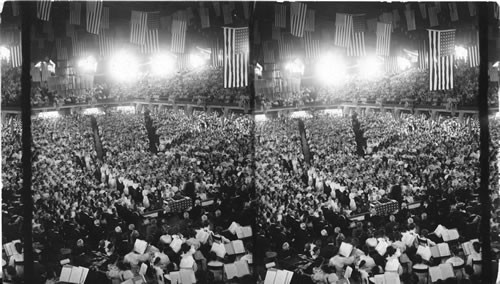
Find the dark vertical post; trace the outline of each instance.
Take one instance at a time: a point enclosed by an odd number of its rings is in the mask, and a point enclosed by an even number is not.
[[[480,128],[480,189],[479,196],[481,204],[481,226],[480,233],[482,237],[482,279],[481,283],[493,283],[492,273],[491,258],[490,230],[491,204],[489,190],[489,142],[490,138],[488,116],[488,100],[487,102],[489,80],[488,75],[488,19],[489,13],[488,6],[498,4],[482,2],[478,3],[479,39],[480,62],[479,73],[479,94],[478,101]]]
[[[31,108],[30,101],[31,85],[30,70],[31,56],[30,31],[32,19],[31,14],[31,9],[34,2],[20,2],[22,21],[21,27],[22,29],[22,62],[21,85],[22,129],[22,156],[23,178],[23,186],[21,195],[24,213],[23,227],[24,251],[24,272],[25,278],[24,283],[34,283],[34,259],[32,241],[32,228],[33,202],[31,190],[32,169],[31,166],[31,142],[32,138],[31,131]]]

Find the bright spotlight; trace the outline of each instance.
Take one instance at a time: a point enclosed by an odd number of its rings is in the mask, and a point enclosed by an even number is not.
[[[259,114],[255,115],[255,121],[258,122],[262,122],[267,120],[266,115],[264,114]]]
[[[87,108],[83,110],[83,114],[86,115],[99,115],[104,114],[103,111],[97,108]]]
[[[48,111],[46,112],[42,112],[38,114],[38,117],[44,119],[56,118],[60,117],[60,115],[58,111]]]
[[[347,70],[344,60],[340,57],[335,56],[331,54],[327,54],[321,58],[318,62],[316,66],[315,74],[317,79],[321,81],[322,83],[330,85],[337,85],[345,82]]]
[[[467,49],[461,46],[455,46],[455,55],[457,59],[466,59],[467,57],[468,52]]]
[[[78,61],[78,66],[82,71],[87,72],[95,72],[97,69],[97,63],[96,59],[92,56],[88,56],[87,58],[80,59],[80,61]]]
[[[176,64],[175,59],[171,56],[167,54],[161,54],[154,57],[151,62],[151,70],[153,75],[159,76],[163,76],[174,73],[175,72]]]
[[[200,55],[196,54],[191,54],[190,57],[190,64],[192,68],[196,69],[201,67],[205,65],[205,61]]]
[[[298,58],[297,57],[294,61],[290,62],[289,62],[285,65],[285,69],[289,72],[293,74],[299,74],[303,75],[304,73],[304,65],[300,59]]]
[[[10,51],[7,47],[3,46],[1,46],[0,49],[0,58],[1,60],[5,60],[9,61],[10,59]]]
[[[397,63],[400,70],[405,70],[409,68],[410,68],[411,64],[409,60],[405,58],[401,57],[398,57],[397,59]]]
[[[360,64],[360,67],[359,72],[360,76],[366,79],[372,79],[377,77],[382,74],[382,62],[376,57],[367,57],[365,61]]]
[[[133,81],[138,78],[139,69],[138,60],[133,54],[126,51],[120,51],[113,56],[110,61],[110,71],[111,75],[115,80],[122,81]]]

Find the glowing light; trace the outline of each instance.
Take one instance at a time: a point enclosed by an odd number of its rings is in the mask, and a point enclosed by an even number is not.
[[[290,72],[291,73],[304,75],[304,65],[301,60],[298,58],[291,62],[288,62],[285,66],[286,71]]]
[[[135,107],[133,106],[118,106],[117,108],[117,112],[118,111],[125,113],[135,113]]]
[[[0,58],[1,60],[5,60],[9,61],[10,59],[10,51],[7,47],[3,46],[1,46],[0,49]]]
[[[359,74],[362,78],[367,79],[374,79],[378,77],[383,73],[382,70],[382,62],[376,57],[369,57],[361,64],[360,65]]]
[[[98,115],[103,114],[103,111],[99,110],[101,109],[95,108],[86,108],[88,109],[84,109],[83,114],[86,115]]]
[[[495,62],[492,66],[493,67],[498,68],[500,63],[500,61]]]
[[[197,54],[191,54],[190,57],[190,64],[192,68],[196,69],[201,67],[205,65],[206,61],[203,57]]]
[[[347,71],[346,65],[344,61],[341,57],[335,56],[331,54],[327,54],[321,58],[318,62],[316,66],[315,74],[317,79],[321,81],[322,83],[330,85],[338,85],[346,81],[346,69]]]
[[[167,54],[161,54],[154,57],[153,58],[151,62],[151,70],[153,75],[158,76],[166,76],[166,75],[174,73],[176,68],[176,64],[175,59],[171,56]]]
[[[467,49],[461,46],[455,46],[455,55],[457,59],[466,59],[467,57],[468,52]]]
[[[305,111],[294,111],[296,112],[292,112],[290,116],[292,118],[310,118],[313,116]]]
[[[111,58],[109,67],[111,75],[115,80],[120,81],[126,81],[131,82],[135,81],[138,77],[139,73],[139,67],[137,58],[132,53],[122,50],[117,53]]]
[[[96,72],[97,68],[97,63],[96,59],[92,56],[88,56],[87,58],[80,59],[78,62],[77,66],[84,72]]]
[[[48,111],[46,112],[42,112],[38,114],[38,117],[44,119],[59,118],[60,116],[59,112],[57,111]]]
[[[255,115],[255,121],[258,122],[262,122],[267,120],[266,115],[264,114],[259,114]]]
[[[397,62],[399,69],[404,70],[410,68],[411,64],[409,60],[405,58],[401,57],[398,57],[397,60]]]

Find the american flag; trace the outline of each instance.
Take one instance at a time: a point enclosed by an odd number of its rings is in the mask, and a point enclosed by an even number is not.
[[[427,19],[427,12],[426,3],[424,3],[420,2],[419,4],[418,2],[420,12],[423,19]]]
[[[376,34],[377,38],[376,43],[376,55],[385,56],[389,56],[390,49],[391,35],[392,29],[391,24],[377,22],[377,30]]]
[[[223,4],[222,6],[224,22],[225,25],[232,24],[232,11],[231,7],[228,2],[228,4]]]
[[[212,2],[215,13],[215,14],[218,18],[221,14],[220,7],[220,3],[216,1],[215,1],[213,2]]]
[[[468,47],[468,52],[469,66],[471,67],[475,67],[479,66],[480,62],[479,51],[479,47],[477,44]]]
[[[146,27],[147,25],[145,44],[141,46],[141,52],[143,53],[150,54],[159,52],[159,38],[160,16],[160,12],[158,11],[156,12],[149,12],[145,15],[147,15],[147,22]]]
[[[407,10],[404,11],[407,24],[407,30],[410,31],[416,30],[415,13],[415,11],[411,9]]]
[[[75,35],[71,40],[72,42],[72,53],[73,57],[82,57],[86,55],[87,51],[86,41],[84,40],[80,40],[80,36]]]
[[[200,8],[199,13],[200,14],[201,26],[203,28],[209,28],[210,26],[210,21],[208,8]]]
[[[86,3],[86,28],[87,32],[94,34],[99,34],[100,27],[101,23],[102,10],[103,6],[103,2],[101,1],[91,1],[87,2]]]
[[[429,64],[428,57],[429,56],[428,49],[428,45],[427,41],[421,41],[419,45],[418,52],[418,62],[419,70],[426,70],[429,68]]]
[[[438,26],[439,24],[438,18],[437,15],[437,8],[435,7],[428,7],[429,19],[430,27]]]
[[[305,25],[305,31],[314,32],[315,30],[315,11],[313,10],[307,10],[307,15]]]
[[[352,15],[337,13],[336,15],[336,19],[335,26],[336,30],[334,44],[337,46],[344,47],[348,47],[350,41],[350,37],[352,33],[353,27]]]
[[[307,8],[307,5],[303,3],[294,2],[290,4],[290,20],[291,28],[290,30],[292,35],[298,37],[303,37],[304,33],[305,24]]]
[[[37,18],[44,21],[49,21],[50,19],[50,17],[52,2],[51,0],[41,0],[37,2]]]
[[[70,2],[69,4],[70,10],[69,23],[75,25],[80,25],[81,23],[81,3],[77,2]]]
[[[11,46],[10,48],[11,62],[11,66],[14,68],[23,66],[22,65],[22,52],[21,45],[19,42],[19,44]]]
[[[101,30],[101,31],[98,36],[99,54],[104,57],[109,56],[113,54],[114,46],[114,38],[113,38],[108,30]]]
[[[453,57],[455,42],[455,30],[434,30],[428,29],[429,39],[430,71],[429,73],[430,77],[430,91],[439,90],[447,90],[453,88]]]
[[[399,72],[399,67],[397,61],[397,57],[395,56],[389,56],[384,59],[385,71],[387,75],[392,75]]]
[[[181,72],[185,71],[189,69],[189,54],[185,53],[187,54],[178,54],[177,57],[177,67],[180,72]]]
[[[273,26],[272,29],[272,39],[275,40],[280,40],[281,38],[281,29],[282,28],[278,27]]]
[[[272,41],[265,41],[263,45],[263,51],[264,63],[275,63],[275,57],[274,50],[274,46]]]
[[[468,6],[469,14],[471,17],[476,16],[476,4],[472,2],[467,2]]]
[[[176,18],[173,20],[172,27],[172,38],[171,51],[177,53],[184,53],[185,45],[186,32],[187,28],[187,23],[186,19],[182,19]]]
[[[224,27],[224,88],[243,87],[248,86],[248,72],[247,68],[248,64],[249,36],[247,27],[241,28],[234,28]]]
[[[131,18],[131,27],[130,42],[132,43],[141,45],[145,43],[145,39],[147,26],[147,13],[138,11],[132,11]]]
[[[216,41],[213,41],[211,49],[211,57],[212,67],[217,68],[222,66],[223,64],[223,51],[219,43],[219,40],[214,40]]]
[[[287,20],[286,16],[287,14],[286,6],[283,4],[275,4],[274,7],[275,16],[274,21],[274,27],[285,28],[286,28],[286,24]]]
[[[320,53],[320,42],[319,40],[314,38],[311,32],[305,32],[305,37],[304,41],[305,49],[305,57],[308,59],[315,59],[319,57]]]
[[[352,15],[353,27],[352,31],[351,40],[349,43],[347,50],[347,56],[355,56],[357,57],[366,55],[365,42],[365,36],[364,38],[366,28],[365,24],[365,15]]]
[[[57,40],[56,38],[56,49],[57,59],[60,60],[68,60],[67,48],[65,47],[62,39],[58,38]]]
[[[279,53],[279,58],[282,60],[286,60],[292,58],[293,54],[292,49],[292,43],[284,37],[282,35],[282,38],[278,41]]]
[[[101,21],[101,29],[109,29],[109,7],[103,7]]]

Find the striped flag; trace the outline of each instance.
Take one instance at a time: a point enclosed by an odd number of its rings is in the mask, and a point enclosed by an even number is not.
[[[114,39],[107,30],[101,30],[101,31],[98,36],[99,54],[103,57],[111,56],[114,50]]]
[[[319,57],[320,55],[320,41],[316,39],[314,39],[311,32],[305,32],[305,57],[308,59],[315,59]]]
[[[334,44],[337,46],[343,47],[347,47],[349,46],[350,38],[353,28],[353,24],[352,15],[337,13],[336,16],[336,21],[335,25],[336,29]]]
[[[185,53],[187,54],[178,54],[177,57],[177,67],[180,72],[187,71],[189,68],[189,54]]]
[[[280,40],[281,38],[281,29],[282,28],[278,27],[273,26],[272,29],[272,39],[275,40]]]
[[[282,36],[282,37],[278,42],[279,52],[279,56],[280,60],[285,60],[290,59],[293,57],[292,44],[290,41],[286,40],[286,38]]]
[[[57,60],[68,60],[68,56],[66,46],[64,46],[62,39],[58,38],[57,40],[56,38],[56,50]]]
[[[305,26],[304,30],[306,31],[313,32],[315,31],[315,11],[313,10],[307,10],[307,14],[306,19]]]
[[[476,16],[476,4],[472,2],[467,2],[468,6],[469,14],[471,17]]]
[[[478,67],[480,63],[479,51],[479,47],[477,44],[468,47],[468,52],[469,66],[472,67]]]
[[[241,28],[234,28],[224,27],[224,88],[243,87],[248,86],[248,58],[249,40],[248,29],[247,27]]]
[[[177,18],[173,20],[172,27],[172,38],[171,51],[177,53],[184,53],[185,48],[185,44],[187,25],[187,21],[184,19],[181,19]]]
[[[452,22],[460,20],[459,19],[459,17],[456,3],[451,2],[449,3],[448,4],[450,14],[450,18]]]
[[[429,15],[429,19],[430,27],[438,26],[439,24],[438,18],[437,15],[437,8],[435,7],[429,7],[428,10]]]
[[[275,57],[274,50],[274,46],[272,41],[265,41],[263,45],[263,51],[264,63],[275,63]]]
[[[366,55],[365,44],[365,36],[364,38],[366,28],[365,23],[365,15],[352,15],[353,26],[351,38],[347,50],[347,56],[355,56],[357,57]]]
[[[285,28],[286,28],[287,17],[287,10],[285,5],[283,4],[275,4],[274,7],[275,16],[274,21],[274,27]]]
[[[419,43],[418,56],[419,71],[420,70],[426,70],[429,68],[429,64],[428,57],[429,59],[428,46],[427,41],[423,41]]]
[[[420,12],[423,19],[427,19],[427,12],[426,3],[419,2],[419,4],[418,2]]]
[[[155,12],[147,12],[147,23],[146,40],[144,45],[141,45],[141,52],[143,53],[150,54],[159,52],[159,38],[160,16],[160,12],[159,11]]]
[[[212,2],[216,17],[220,17],[221,13],[220,6],[220,2],[215,1],[213,2]]]
[[[415,13],[415,11],[411,9],[410,10],[406,10],[404,11],[406,20],[407,22],[407,30],[410,31],[416,30]]]
[[[397,62],[397,57],[395,56],[389,56],[384,59],[384,67],[386,74],[391,75],[392,75],[399,72],[399,66]]]
[[[11,1],[12,9],[12,14],[15,18],[16,17],[20,15],[20,11],[19,4],[17,1]]]
[[[211,49],[211,57],[212,67],[217,68],[221,67],[223,64],[223,51],[219,43],[219,40],[214,40],[216,41],[213,41]]]
[[[41,1],[37,1],[37,18],[44,21],[49,21],[50,19],[50,17],[52,2],[51,0],[39,0]]]
[[[232,10],[230,5],[228,4],[223,4],[222,7],[223,13],[224,25],[232,24]]]
[[[71,37],[72,49],[72,53],[73,57],[82,57],[86,55],[87,54],[86,41],[84,40],[80,40],[80,36],[76,35],[72,38]]]
[[[101,29],[109,29],[109,7],[103,7],[102,11],[101,24]]]
[[[145,43],[145,39],[147,26],[147,13],[136,11],[132,11],[131,17],[130,42],[132,43],[141,45]]]
[[[99,34],[102,13],[103,3],[102,1],[91,1],[87,2],[86,3],[86,31],[93,34]]]
[[[430,70],[429,74],[430,76],[430,91],[439,90],[453,89],[453,57],[455,42],[455,30],[432,30],[428,30],[429,38]]]
[[[390,50],[391,35],[392,29],[391,24],[377,22],[377,30],[376,34],[377,38],[376,43],[376,55],[385,56],[389,56]]]
[[[10,48],[10,52],[11,66],[14,68],[21,67],[22,65],[22,52],[21,45],[19,42],[19,44],[11,46]]]
[[[201,26],[203,28],[209,28],[210,26],[210,20],[209,15],[208,8],[200,8],[199,13],[200,14]]]
[[[81,3],[77,2],[71,2],[69,3],[70,11],[69,23],[75,25],[80,25],[81,23]]]
[[[292,35],[298,37],[303,37],[305,25],[307,6],[307,4],[294,2],[290,4],[290,18],[291,30],[290,30]]]

